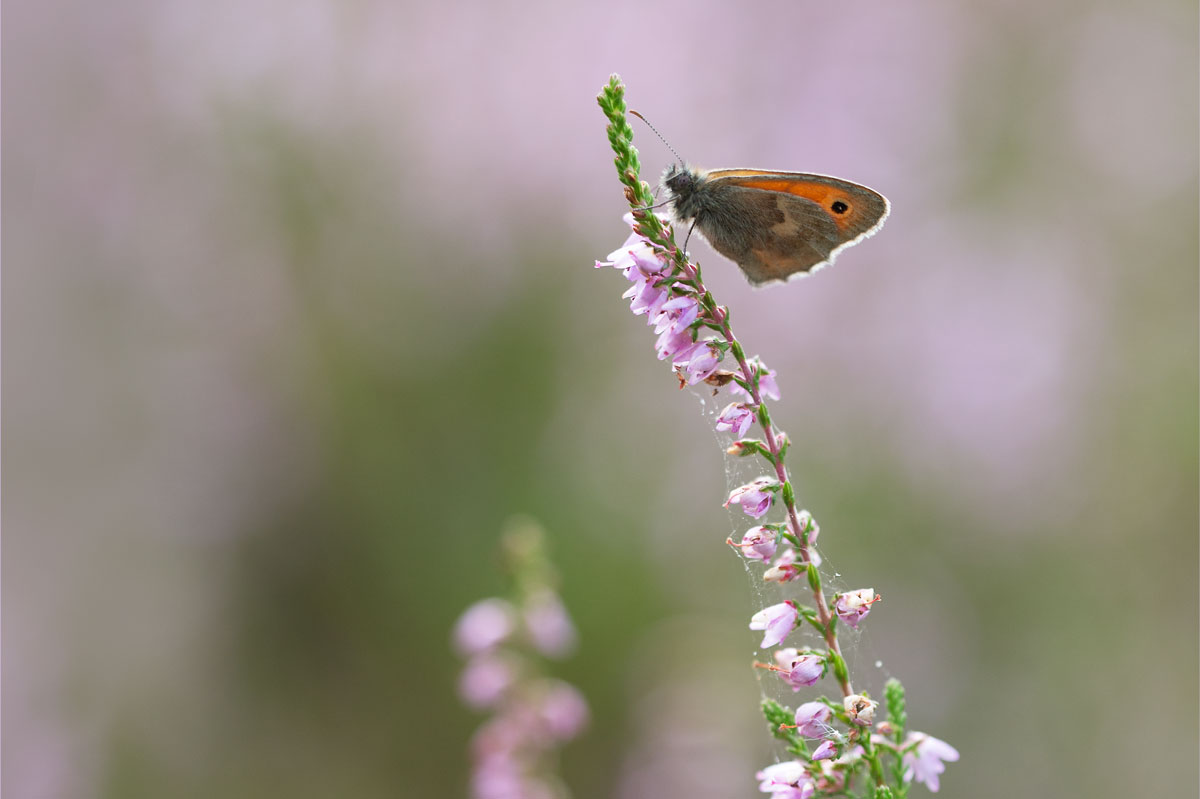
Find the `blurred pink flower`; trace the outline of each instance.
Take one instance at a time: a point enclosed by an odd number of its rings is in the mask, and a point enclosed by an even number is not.
[[[464,612],[456,624],[453,633],[454,644],[462,656],[471,655],[488,650],[505,640],[515,630],[515,612],[510,603],[499,598],[489,598],[475,603]]]
[[[485,653],[474,658],[468,662],[460,677],[459,684],[459,693],[467,705],[476,709],[486,709],[496,705],[516,679],[517,668],[511,659],[492,655]]]
[[[930,791],[935,792],[939,791],[939,775],[945,771],[944,762],[953,762],[959,759],[959,752],[946,742],[923,733],[917,732],[911,734],[905,744],[910,745],[913,741],[917,741],[915,750],[904,755],[903,759],[907,769],[904,776],[905,781],[915,780],[926,784]]]
[[[569,616],[559,597],[551,591],[545,590],[532,595],[527,601],[524,610],[525,628],[534,647],[543,654],[552,657],[561,657],[572,652],[577,642],[577,634]]]
[[[537,704],[537,714],[551,736],[560,741],[570,740],[579,734],[588,724],[590,716],[587,704],[582,695],[573,685],[557,680],[548,680]]]
[[[772,799],[808,799],[815,793],[815,786],[800,762],[794,760],[775,764],[758,772],[755,777],[760,780],[759,791],[772,794]]]
[[[778,386],[775,379],[776,375],[775,370],[766,368],[756,356],[748,360],[748,364],[752,370],[762,367],[766,371],[759,376],[759,392],[762,397],[777,400],[781,398]],[[753,396],[734,381],[730,386],[730,390],[736,394],[743,396],[747,401],[753,401]]]

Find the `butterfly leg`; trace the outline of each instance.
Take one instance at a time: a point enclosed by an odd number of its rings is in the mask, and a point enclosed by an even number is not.
[[[687,236],[685,238],[685,242],[683,247],[683,251],[686,257],[687,251],[687,246],[691,235],[695,228],[698,221],[698,218],[693,220],[692,224],[689,228]]]

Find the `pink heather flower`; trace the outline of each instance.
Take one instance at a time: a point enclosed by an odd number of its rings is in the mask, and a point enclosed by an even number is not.
[[[466,705],[476,709],[484,709],[494,707],[514,683],[517,670],[511,659],[484,654],[468,662],[459,680],[459,692]]]
[[[515,612],[508,601],[496,598],[480,600],[468,608],[457,621],[453,633],[453,637],[457,650],[464,656],[473,655],[490,649],[504,640],[512,633],[515,627]]]
[[[587,704],[580,692],[573,685],[557,680],[548,680],[538,702],[537,715],[548,733],[555,739],[562,741],[570,740],[579,734],[586,726],[590,717]]]
[[[753,422],[755,417],[755,413],[751,406],[744,403],[730,403],[722,411],[717,420],[716,427],[718,431],[732,431],[736,437],[741,438]]]
[[[777,673],[794,691],[799,691],[801,687],[814,685],[824,673],[824,661],[820,656],[808,654],[802,655],[794,648],[778,650],[775,654],[775,660],[779,669]]]
[[[651,318],[658,314],[669,297],[669,292],[667,286],[658,284],[660,277],[656,274],[647,275],[638,268],[629,272],[634,276],[634,284],[621,296],[631,299],[630,309],[636,315],[646,314]]]
[[[722,356],[720,350],[712,343],[712,339],[706,339],[696,342],[692,347],[677,354],[673,360],[675,366],[684,366],[686,380],[689,385],[693,385],[704,380],[714,372],[719,364]]]
[[[800,704],[795,713],[795,721],[800,735],[806,738],[824,738],[829,728],[828,722],[832,715],[832,710],[826,704],[816,701]]]
[[[869,612],[872,604],[880,599],[871,588],[867,588],[848,592],[839,595],[834,604],[835,610],[839,618],[844,622],[856,629],[859,623]]]
[[[939,790],[939,775],[945,771],[944,762],[953,762],[959,759],[959,752],[947,743],[924,733],[917,732],[911,734],[905,743],[905,747],[917,740],[916,750],[904,754],[903,761],[907,768],[903,778],[907,782],[915,780],[926,784],[930,791],[935,792]]]
[[[777,536],[774,530],[761,526],[756,526],[748,530],[743,534],[740,543],[733,545],[741,549],[741,553],[747,560],[759,560],[766,563],[774,556],[777,546]]]
[[[575,629],[566,610],[558,596],[548,589],[537,593],[530,597],[526,604],[524,612],[525,627],[534,647],[543,654],[552,657],[562,657],[572,651],[576,644],[577,638]]]
[[[624,274],[627,279],[635,283],[647,282],[655,283],[662,277],[667,265],[663,258],[647,243],[629,250],[627,264]]]
[[[644,271],[660,271],[665,264],[655,251],[649,240],[635,232],[631,232],[623,245],[609,254],[607,261],[595,261],[595,268],[613,267],[623,272],[628,279],[632,279],[630,270],[641,267]],[[626,215],[627,221],[632,223],[632,215]],[[659,264],[658,268],[652,267],[655,263]]]
[[[836,754],[836,744],[830,740],[826,740],[812,753],[811,760],[823,760],[833,758]]]
[[[808,777],[803,764],[794,760],[775,764],[767,767],[756,774],[756,778],[760,780],[759,791],[772,794],[772,799],[808,799],[815,793],[815,786]]]
[[[697,300],[691,296],[680,296],[669,300],[662,305],[659,313],[653,321],[655,333],[661,333],[668,329],[680,330],[687,329],[696,319],[699,314],[700,306]]]
[[[852,722],[861,726],[870,726],[873,722],[875,711],[879,702],[870,700],[865,696],[854,694],[845,697],[843,701],[844,707],[849,715]]]
[[[789,600],[782,603],[768,607],[754,614],[751,619],[748,629],[765,631],[761,645],[764,649],[781,643],[794,628],[798,617],[798,611],[793,601]]]
[[[765,571],[763,577],[764,581],[785,583],[795,579],[801,573],[796,563],[798,557],[796,551],[788,547],[771,567]]]
[[[791,548],[786,548],[772,567],[765,571],[763,577],[764,581],[785,583],[795,579],[801,574],[802,568],[806,568],[807,563],[799,560],[798,552]],[[819,554],[814,550],[810,550],[810,559],[813,564],[819,566],[822,562]]]
[[[660,334],[655,346],[659,360],[671,359],[675,361],[681,354],[695,346],[691,330],[687,328],[680,330],[669,327]]]
[[[772,478],[760,477],[748,484],[738,487],[731,492],[725,504],[726,508],[730,504],[739,504],[746,514],[754,518],[760,518],[769,510],[773,497],[773,491],[767,489],[773,488],[778,484]]]
[[[779,401],[781,397],[775,378],[776,372],[771,369],[767,369],[764,373],[759,376],[759,396]],[[738,383],[734,382],[730,387],[731,391],[745,397],[748,401],[753,399],[750,393],[741,387]],[[765,367],[757,357],[748,360],[748,366],[754,371]]]

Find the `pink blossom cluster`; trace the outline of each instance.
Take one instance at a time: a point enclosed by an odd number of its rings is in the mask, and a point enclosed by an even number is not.
[[[573,650],[577,639],[574,627],[558,595],[544,587],[527,593],[518,605],[501,598],[484,599],[469,607],[460,617],[453,631],[454,648],[468,660],[459,681],[459,693],[466,704],[475,709],[492,711],[493,715],[477,731],[471,743],[472,758],[471,795],[476,799],[555,799],[563,794],[548,763],[551,752],[580,733],[589,719],[587,704],[577,689],[565,682],[540,675],[539,657],[560,658]]]
[[[806,799],[817,794],[826,795],[845,790],[846,775],[867,751],[861,744],[852,743],[829,724],[835,717],[835,709],[825,701],[813,701],[802,704],[794,713],[794,729],[805,739],[822,741],[805,761],[799,759],[773,764],[757,773],[760,791],[771,794],[772,799]],[[885,749],[899,755],[905,770],[902,780],[922,782],[934,793],[939,790],[939,777],[945,768],[944,763],[958,760],[960,753],[947,743],[923,733],[910,733],[900,745],[883,733],[892,731],[890,724],[885,722],[878,725],[881,731],[870,734],[870,745],[877,749]],[[865,727],[872,724],[877,703],[857,694],[845,698],[842,709],[853,722]]]
[[[711,377],[724,357],[724,351],[715,338],[699,338],[698,330],[708,319],[694,286],[672,275],[671,264],[644,236],[634,231],[620,248],[609,254],[607,261],[596,261],[595,267],[615,267],[632,284],[622,297],[631,300],[630,309],[636,315],[645,315],[657,338],[655,347],[659,360],[669,360],[683,383],[693,385]],[[635,224],[632,215],[627,213],[624,220],[631,225]]]

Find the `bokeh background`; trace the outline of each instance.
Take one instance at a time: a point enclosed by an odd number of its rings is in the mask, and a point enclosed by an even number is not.
[[[751,667],[756,593],[722,539],[740,522],[721,510],[726,471],[708,421],[653,355],[653,337],[619,300],[624,281],[591,265],[624,240],[623,203],[594,96],[612,71],[624,76],[631,99],[693,164],[793,169],[842,175],[886,192],[894,210],[883,232],[803,283],[756,292],[700,241],[693,247],[747,346],[779,370],[784,397],[773,414],[794,440],[792,467],[802,503],[821,521],[823,554],[848,587],[872,585],[886,597],[851,648],[858,682],[877,691],[888,673],[906,681],[912,725],[952,742],[962,753],[941,784],[947,796],[1187,796],[1195,787],[1197,760],[1197,7],[1192,1],[823,3],[428,3],[316,0],[8,2],[3,19],[4,352],[3,792],[10,797],[464,797],[467,739],[481,718],[459,706],[449,625],[469,602],[505,590],[495,540],[509,515],[528,512],[544,523],[583,642],[561,671],[593,704],[592,729],[564,753],[563,772],[578,799],[757,796],[751,773],[772,759]],[[641,126],[635,130],[651,181],[672,156]]]

